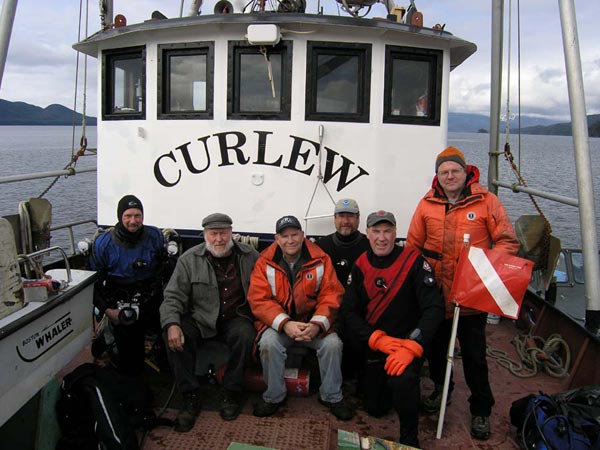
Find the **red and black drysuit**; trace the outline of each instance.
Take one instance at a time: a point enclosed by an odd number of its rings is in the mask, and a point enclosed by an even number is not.
[[[360,256],[352,269],[341,308],[348,332],[356,340],[355,345],[362,349],[365,365],[364,388],[364,405],[367,412],[375,416],[383,416],[392,405],[400,417],[401,435],[418,431],[418,411],[420,400],[420,385],[419,381],[422,358],[415,358],[400,376],[389,376],[384,369],[386,354],[368,348],[369,337],[376,330],[381,330],[393,337],[416,340],[421,346],[427,347],[444,317],[444,303],[434,278],[433,270],[420,253],[413,249],[405,249],[396,246],[388,256],[378,257],[370,249]]]

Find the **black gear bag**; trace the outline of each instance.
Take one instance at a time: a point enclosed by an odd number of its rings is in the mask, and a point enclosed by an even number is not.
[[[142,383],[135,379],[123,376],[111,367],[100,367],[88,362],[79,366],[65,377],[61,386],[61,395],[56,405],[57,417],[63,435],[56,446],[56,450],[94,450],[101,448],[108,450],[139,450],[136,428],[150,429],[156,422],[156,417],[150,408],[151,396],[149,389]]]

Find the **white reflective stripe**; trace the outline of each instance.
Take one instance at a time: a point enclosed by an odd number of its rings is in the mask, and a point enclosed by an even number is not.
[[[104,415],[109,425],[115,440],[120,444],[121,444],[121,442],[115,431],[110,417],[108,413],[101,393],[97,386],[95,386],[95,389],[101,405],[103,410]]]
[[[316,278],[317,276],[316,282],[316,286],[315,290],[316,294],[319,291],[321,283],[323,278],[324,272],[324,266],[325,265],[321,264],[316,267]]]
[[[276,286],[275,281],[276,277],[276,273],[275,269],[271,266],[267,264],[266,268],[266,272],[267,280],[271,288],[272,294],[274,296],[276,296]]]
[[[328,331],[331,325],[327,317],[325,316],[317,315],[312,317],[310,321],[313,322],[317,322],[323,325],[324,331]]]
[[[288,315],[284,313],[280,313],[274,320],[272,326],[272,328],[278,331],[281,324],[284,320],[289,318],[289,315]]]
[[[518,304],[507,289],[500,277],[481,248],[473,247],[469,248],[468,258],[479,277],[503,313],[508,316],[516,317],[519,308]]]

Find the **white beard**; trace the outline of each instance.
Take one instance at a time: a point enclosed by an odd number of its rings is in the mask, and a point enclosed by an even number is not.
[[[232,240],[230,240],[225,246],[224,248],[220,249],[217,250],[213,245],[208,242],[206,242],[206,248],[214,257],[219,258],[225,257],[229,255],[230,254],[234,244]]]

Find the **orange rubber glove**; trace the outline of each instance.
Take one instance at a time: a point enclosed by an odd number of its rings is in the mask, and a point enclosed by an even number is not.
[[[391,337],[381,330],[375,330],[371,335],[369,339],[368,344],[371,349],[376,351],[380,351],[389,355],[403,347],[402,343],[403,339]]]
[[[418,358],[423,355],[423,347],[414,340],[407,339],[403,340],[403,347],[388,356],[384,368],[389,376],[400,376],[416,356]]]

